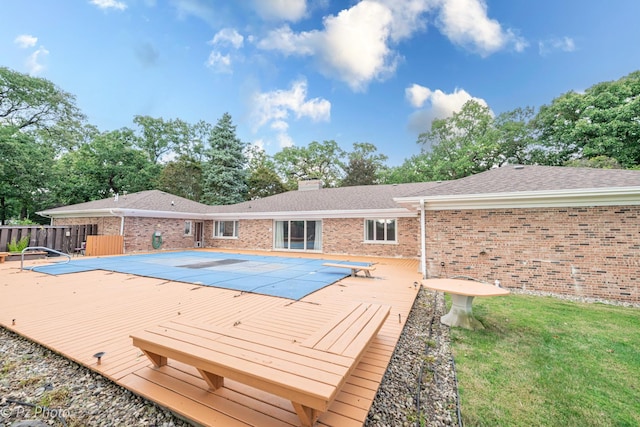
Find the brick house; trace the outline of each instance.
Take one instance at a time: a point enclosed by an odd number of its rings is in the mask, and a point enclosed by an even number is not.
[[[640,268],[640,171],[534,166],[507,166],[453,181],[350,187],[325,189],[316,181],[302,182],[298,190],[228,206],[208,206],[155,190],[47,210],[39,213],[51,218],[53,225],[96,223],[100,234],[124,234],[125,252],[184,249],[198,247],[331,254],[418,258],[425,277],[465,275],[492,283],[497,279],[506,287],[597,297],[639,303],[640,299],[638,272]],[[154,249],[151,238],[157,231],[162,235],[162,247]]]

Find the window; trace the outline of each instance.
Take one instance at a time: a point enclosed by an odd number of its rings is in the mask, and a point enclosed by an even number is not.
[[[322,227],[322,221],[290,220],[292,221],[275,221],[274,242],[274,248],[282,250],[307,251],[321,251]]]
[[[365,242],[372,242],[381,243],[384,242],[396,242],[396,219],[379,219],[377,220],[365,220]]]
[[[214,237],[219,238],[238,238],[238,221],[215,221],[214,226]]]
[[[185,221],[184,234],[186,236],[191,236],[192,234],[192,221]]]

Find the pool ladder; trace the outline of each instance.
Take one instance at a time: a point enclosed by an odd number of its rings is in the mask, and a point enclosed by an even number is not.
[[[23,265],[25,252],[32,250],[36,250],[45,251],[67,257],[67,259],[64,263],[68,263],[71,261],[71,257],[69,254],[58,251],[50,248],[39,246],[36,246],[32,247],[28,247],[22,250],[21,253],[21,265],[20,269],[24,271]],[[32,267],[31,270],[34,271],[35,267]]]

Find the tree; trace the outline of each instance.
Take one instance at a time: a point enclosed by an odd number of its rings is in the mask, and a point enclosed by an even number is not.
[[[341,186],[369,185],[373,185],[380,182],[380,176],[385,167],[385,163],[388,158],[385,154],[375,154],[378,148],[374,145],[369,143],[353,143],[354,150],[348,154],[349,162],[344,168],[345,176],[341,183]]]
[[[640,71],[636,71],[616,81],[599,83],[587,89],[584,93],[568,92],[554,99],[551,104],[541,107],[535,121],[541,147],[536,153],[539,161],[554,165],[561,165],[572,159],[605,156],[616,160],[623,168],[629,168],[640,164],[640,88]]]
[[[59,174],[66,177],[55,190],[60,205],[89,201],[108,197],[112,194],[121,194],[146,190],[156,187],[155,180],[159,173],[159,166],[153,164],[147,157],[146,153],[134,147],[135,136],[132,130],[127,128],[103,133],[96,135],[91,142],[83,145],[77,150],[65,154],[59,161],[57,165]]]
[[[51,171],[54,163],[55,152],[51,146],[37,143],[32,133],[22,132],[15,126],[0,126],[0,224],[6,224],[9,218],[15,218],[26,219],[39,206],[35,206],[42,195],[47,193],[50,180],[52,175]]]
[[[284,192],[286,189],[275,171],[275,165],[271,157],[266,154],[260,147],[253,145],[247,149],[248,167],[247,185],[248,189],[247,196],[247,200],[253,200],[266,197]]]
[[[75,97],[57,87],[51,82],[45,79],[31,76],[13,71],[5,67],[0,67],[0,123],[11,126],[19,130],[50,129],[62,122],[68,123],[85,119],[75,104]]]
[[[425,182],[433,180],[429,154],[425,153],[420,153],[422,154],[414,155],[404,161],[402,165],[385,169],[381,174],[380,183],[387,184],[395,184],[419,182]]]
[[[420,134],[418,141],[427,153],[426,161],[429,165],[433,179],[442,180],[456,179],[474,174],[491,168],[500,163],[500,146],[498,140],[498,134],[495,130],[493,116],[489,108],[473,100],[465,102],[460,111],[445,119],[438,119],[434,120],[430,131]]]
[[[345,154],[335,141],[331,140],[320,143],[313,141],[306,147],[299,147],[295,146],[287,147],[274,155],[274,159],[277,171],[284,180],[285,187],[290,190],[297,188],[297,183],[302,180],[317,179],[322,180],[325,187],[336,187],[342,178],[344,166],[342,160]]]
[[[213,128],[208,141],[210,146],[207,155],[207,160],[204,164],[203,171],[204,184],[202,202],[213,205],[230,204],[237,203],[245,200],[245,196],[247,191],[245,166],[246,160],[244,153],[245,144],[236,136],[236,128],[229,113],[225,113]]]
[[[163,168],[159,178],[159,188],[169,193],[195,201],[199,201],[202,197],[203,193],[202,184],[202,163],[189,156],[184,155],[173,161],[168,162]]]

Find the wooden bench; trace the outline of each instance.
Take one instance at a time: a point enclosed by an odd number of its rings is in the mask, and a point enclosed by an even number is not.
[[[452,305],[449,312],[445,315],[441,317],[441,323],[450,326],[456,326],[468,329],[484,329],[482,323],[473,316],[472,309],[472,305],[474,297],[489,296],[504,296],[510,294],[509,290],[495,286],[475,281],[456,279],[426,279],[421,282],[426,288],[451,294]]]
[[[4,263],[5,262],[5,258],[9,256],[11,254],[8,252],[0,252],[0,263]]]
[[[220,327],[213,325],[174,321],[154,327],[132,335],[133,345],[141,349],[157,369],[172,359],[195,367],[211,389],[215,390],[223,386],[225,377],[230,379],[290,400],[303,426],[312,426],[320,415],[327,410],[388,316],[390,307],[373,304],[361,303],[349,308],[303,343],[266,337],[260,334],[233,327]]]
[[[366,277],[372,278],[370,272],[376,269],[374,266],[364,266],[352,264],[334,263],[323,263],[322,265],[327,267],[344,268],[351,269],[351,276],[354,278],[359,271],[363,271]]]

